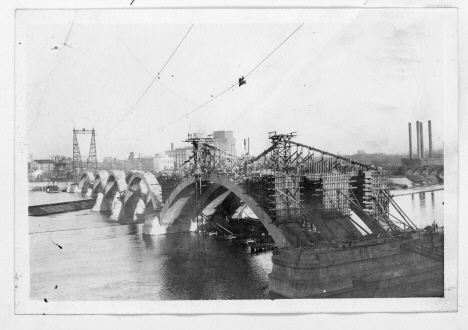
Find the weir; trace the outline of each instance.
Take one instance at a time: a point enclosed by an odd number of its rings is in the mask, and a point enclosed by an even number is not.
[[[81,200],[64,202],[30,206],[28,208],[28,212],[29,216],[44,216],[53,214],[62,213],[81,210],[90,209],[94,206],[95,202],[92,198],[87,200]]]

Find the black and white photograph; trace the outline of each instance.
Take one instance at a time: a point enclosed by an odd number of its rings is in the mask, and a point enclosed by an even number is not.
[[[15,11],[15,311],[20,314],[293,313],[334,312],[419,312],[456,310],[458,224],[458,101],[457,8],[420,8],[180,9],[135,7],[131,9],[68,8],[22,9]]]

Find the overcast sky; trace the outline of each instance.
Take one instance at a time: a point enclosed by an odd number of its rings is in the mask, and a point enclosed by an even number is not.
[[[278,13],[247,15],[242,10],[235,13],[216,12],[201,18],[195,14],[165,13],[149,10],[98,11],[94,10],[17,12],[17,64],[24,68],[26,78],[16,83],[25,90],[24,99],[17,100],[16,106],[28,112],[28,151],[36,159],[56,154],[72,156],[72,128],[95,128],[98,159],[109,156],[125,159],[132,150],[135,154],[151,155],[168,150],[172,141],[179,148],[189,132],[211,133],[215,130],[232,130],[237,140],[238,153],[243,147],[243,139],[250,137],[252,154],[257,154],[269,146],[268,132],[299,132],[296,141],[336,153],[349,154],[361,149],[367,152],[408,153],[408,122],[423,121],[427,148],[427,120],[432,120],[434,149],[443,147],[444,72],[447,62],[445,23],[444,11],[432,10],[295,10],[284,18]],[[302,23],[305,24],[246,78],[247,84],[240,87],[236,86],[191,114],[185,115],[225,90],[256,67]],[[193,23],[193,27],[161,73],[138,103],[134,106],[162,68]],[[89,151],[89,140],[80,136],[80,148],[84,157]]]

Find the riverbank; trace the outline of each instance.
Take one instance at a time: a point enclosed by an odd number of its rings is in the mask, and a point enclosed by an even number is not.
[[[436,191],[440,190],[444,190],[444,185],[433,185],[431,186],[413,187],[413,188],[397,190],[391,190],[390,193],[391,195],[396,197],[397,196],[409,195],[424,192]]]
[[[66,188],[71,182],[72,181],[62,181],[58,182],[56,181],[54,182],[51,180],[48,181],[32,181],[28,183],[28,187],[29,191],[33,191],[37,189],[39,188],[37,187],[46,187],[46,186],[54,184],[58,186],[60,191]]]

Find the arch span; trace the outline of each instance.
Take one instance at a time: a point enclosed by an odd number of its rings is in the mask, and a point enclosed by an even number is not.
[[[81,174],[80,180],[78,186],[79,191],[81,191],[82,196],[91,196],[92,194],[92,190],[95,178],[94,173],[90,171],[86,171]]]
[[[168,212],[175,212],[170,209],[174,208],[179,208],[173,204],[177,203],[175,199],[180,199],[180,194],[185,188],[189,186],[190,185],[186,185],[186,186],[181,187],[181,189],[177,189],[178,187],[172,192],[161,210],[160,219],[165,219],[166,215],[168,215]],[[221,187],[219,184],[214,183],[212,184],[211,184],[207,191],[204,192],[201,199],[201,205],[205,205],[208,199],[217,189]],[[189,199],[190,196],[185,197]],[[176,211],[178,215],[180,212]]]
[[[161,194],[161,188],[156,178],[152,173],[139,171],[131,171],[133,172],[126,174],[127,188],[123,202],[123,209],[122,217],[127,220],[139,220],[140,218],[153,213],[158,212],[162,209]]]
[[[123,193],[127,188],[127,185],[125,181],[125,173],[122,171],[115,170],[117,171],[101,171],[107,173],[107,179],[104,181],[106,174],[99,172],[100,184],[102,188],[100,192],[98,192],[96,203],[92,210],[98,212],[112,212],[111,220],[118,220],[120,212],[121,205],[120,198]],[[97,189],[97,185],[95,188]]]
[[[273,224],[272,220],[259,204],[244,190],[242,186],[224,178],[211,175],[202,175],[201,180],[204,182],[209,182],[218,186],[214,190],[221,187],[233,193],[251,209],[262,223],[273,239],[279,247],[289,246],[295,244],[296,239],[286,226],[277,226]],[[168,210],[176,203],[180,194],[182,194],[185,189],[195,184],[195,178],[191,177],[186,179],[179,184],[169,196],[163,208],[165,209],[165,213],[161,212],[159,220],[159,225],[166,228],[166,232],[171,232],[170,228],[176,219],[166,216],[169,214]],[[177,207],[183,207],[186,205],[181,205]],[[149,233],[147,229],[145,233]]]
[[[106,171],[99,171],[95,173],[93,186],[92,188],[92,192],[91,196],[95,198],[98,194],[103,192],[106,186],[109,175],[110,174]]]

